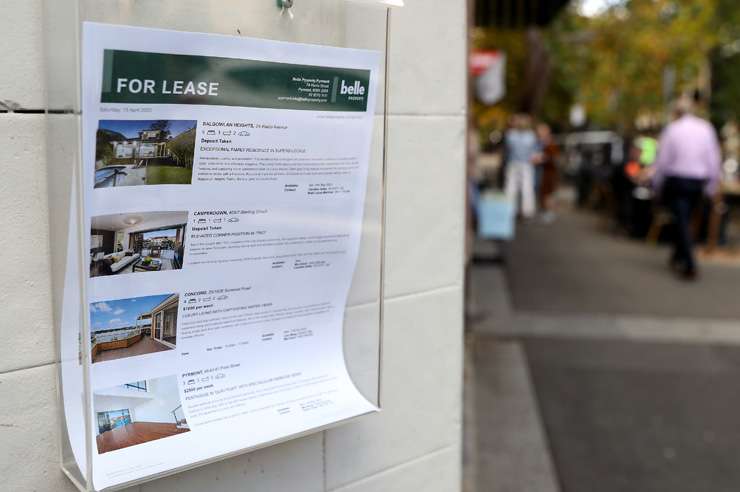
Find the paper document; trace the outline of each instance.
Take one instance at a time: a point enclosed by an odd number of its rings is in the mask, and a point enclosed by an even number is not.
[[[87,287],[86,314],[89,327],[81,341],[89,344],[94,487],[99,490],[212,459],[376,410],[356,389],[345,367],[342,338],[345,307],[357,260],[362,226],[380,55],[375,52],[203,34],[85,23],[83,33],[82,136],[84,233]]]

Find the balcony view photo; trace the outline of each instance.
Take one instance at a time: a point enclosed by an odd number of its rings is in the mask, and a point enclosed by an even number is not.
[[[108,301],[95,302],[90,305],[91,333],[91,357],[93,363],[108,361],[170,350],[176,347],[179,294],[165,294]]]

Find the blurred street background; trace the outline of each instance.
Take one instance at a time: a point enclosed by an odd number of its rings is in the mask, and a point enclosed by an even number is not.
[[[740,242],[740,141],[737,119],[740,114],[740,2],[732,0],[474,0],[471,6],[469,163],[466,322],[465,441],[464,460],[465,491],[474,492],[656,492],[737,491],[740,487]]]

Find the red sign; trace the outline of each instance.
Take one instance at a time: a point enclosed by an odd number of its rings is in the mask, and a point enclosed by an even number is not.
[[[473,76],[478,76],[485,72],[490,67],[501,59],[504,53],[494,50],[474,50],[470,56],[470,71]]]

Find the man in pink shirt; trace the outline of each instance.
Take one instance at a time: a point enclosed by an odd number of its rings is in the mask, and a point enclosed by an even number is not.
[[[660,139],[658,156],[654,166],[653,182],[663,200],[674,215],[677,229],[674,241],[674,250],[670,261],[671,265],[683,278],[691,280],[696,278],[697,273],[690,230],[690,221],[693,211],[700,202],[703,194],[711,197],[716,194],[720,179],[721,154],[716,132],[709,122],[692,114],[690,101],[682,100],[677,103],[676,112],[677,118],[665,128]]]

